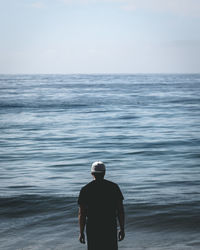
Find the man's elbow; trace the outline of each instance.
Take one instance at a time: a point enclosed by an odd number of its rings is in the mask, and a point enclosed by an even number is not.
[[[78,214],[79,218],[81,217],[83,217],[81,218],[86,217],[86,209],[82,206],[80,206]]]
[[[122,202],[121,201],[118,205],[117,210],[119,215],[120,214],[124,214],[124,207]]]

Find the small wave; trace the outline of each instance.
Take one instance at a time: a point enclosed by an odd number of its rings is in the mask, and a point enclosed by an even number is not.
[[[170,103],[179,104],[194,104],[198,103],[199,104],[200,103],[200,99],[198,98],[181,98],[179,99],[171,100]]]
[[[28,188],[32,188],[35,186],[27,185],[18,185],[20,186],[15,185],[13,186],[8,186],[9,189],[19,189]]]
[[[166,230],[170,229],[181,230],[197,230],[200,226],[199,210],[200,208],[200,201],[195,201],[193,202],[185,202],[165,204],[147,203],[143,203],[125,204],[126,218],[126,225],[128,229],[137,228],[150,228]],[[46,223],[50,220],[55,220],[59,217],[59,223],[62,223],[62,218],[74,221],[77,220],[77,212],[78,208],[77,201],[77,197],[42,196],[38,195],[20,195],[22,196],[6,197],[1,197],[0,200],[1,205],[0,212],[0,218],[7,219],[15,218],[21,219],[29,217],[39,218]]]
[[[29,103],[0,103],[0,109],[17,109],[21,108],[26,109],[58,109],[56,108],[63,109],[67,109],[80,108],[84,108],[89,106],[87,104],[73,103],[75,104],[63,103]]]
[[[198,230],[200,226],[200,222],[199,213],[200,204],[199,200],[194,202],[188,202],[162,205],[154,204],[127,204],[126,208],[128,220],[127,221],[127,227],[132,228],[132,227],[147,228],[152,228],[160,230],[160,229],[165,230]]]
[[[118,119],[125,120],[129,120],[138,119],[139,117],[139,116],[126,115],[118,117]]]
[[[29,216],[34,215],[34,216],[40,214],[57,212],[73,210],[77,207],[76,204],[76,198],[72,197],[62,197],[50,196],[30,195],[19,195],[21,196],[5,197],[1,197],[0,200],[1,207],[0,208],[0,217],[3,218],[12,218],[16,217],[16,218]]]

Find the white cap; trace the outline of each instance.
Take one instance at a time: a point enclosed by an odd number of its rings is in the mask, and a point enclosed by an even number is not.
[[[91,169],[91,173],[101,173],[105,172],[106,169],[104,163],[100,161],[96,161],[98,162],[94,162],[92,165]]]

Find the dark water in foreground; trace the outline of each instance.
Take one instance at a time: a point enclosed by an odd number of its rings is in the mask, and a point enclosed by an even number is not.
[[[78,234],[77,213],[77,198],[80,188],[91,180],[90,173],[90,166],[93,161],[100,160],[104,161],[107,167],[107,173],[106,178],[118,183],[125,196],[126,224],[126,239],[119,244],[120,249],[148,250],[200,249],[200,102],[200,75],[14,75],[0,75],[0,126],[1,130],[0,139],[0,192],[0,249],[5,250],[21,249],[32,250],[55,249],[59,250],[66,249],[75,250],[86,248],[77,241]]]

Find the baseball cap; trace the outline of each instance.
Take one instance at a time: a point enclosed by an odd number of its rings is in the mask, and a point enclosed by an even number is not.
[[[92,164],[91,170],[91,173],[101,173],[105,172],[106,168],[105,169],[105,164],[103,162],[99,161],[95,162]]]

